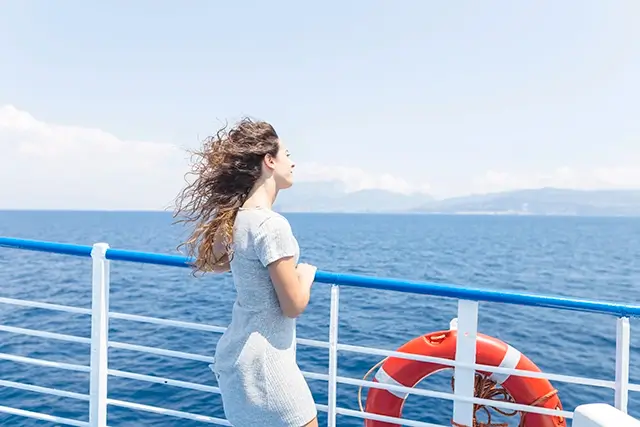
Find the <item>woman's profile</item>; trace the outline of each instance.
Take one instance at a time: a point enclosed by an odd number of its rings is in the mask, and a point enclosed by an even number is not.
[[[225,415],[234,427],[290,427],[317,426],[317,413],[313,397],[296,361],[296,319],[307,306],[316,268],[308,264],[297,264],[300,253],[298,243],[286,218],[271,210],[279,191],[293,186],[293,165],[286,148],[270,124],[245,118],[231,128],[223,127],[217,134],[206,139],[202,149],[195,153],[197,159],[191,171],[195,178],[178,197],[175,215],[185,217],[179,221],[193,224],[193,232],[183,244],[194,259],[194,270],[202,272],[231,272],[237,296],[232,309],[232,320],[216,346],[215,361],[211,366],[220,387]]]

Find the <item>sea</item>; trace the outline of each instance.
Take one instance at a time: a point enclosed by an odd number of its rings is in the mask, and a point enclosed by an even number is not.
[[[632,303],[640,303],[640,218],[438,215],[334,214],[286,213],[301,247],[301,261],[315,264],[320,270],[455,284],[471,287]],[[507,342],[525,354],[545,372],[614,380],[616,319],[606,315],[492,303],[480,303],[479,331]],[[235,293],[229,275],[195,276],[187,269],[112,261],[110,305],[112,311],[223,326],[229,322]],[[177,246],[188,230],[173,223],[170,212],[116,212],[0,211],[0,235],[88,245],[105,241],[115,248],[177,254]],[[340,287],[339,343],[393,350],[417,336],[447,328],[458,312],[454,299],[356,288]],[[0,248],[0,296],[91,308],[91,260],[84,258]],[[210,416],[224,417],[220,395],[117,377],[109,377],[108,393],[110,398]],[[111,319],[109,340],[212,356],[219,334]],[[206,363],[113,348],[109,350],[109,368],[215,386],[215,379]],[[90,316],[0,304],[0,324],[90,337]],[[0,331],[0,352],[55,361],[88,365],[90,346]],[[0,360],[0,379],[88,394],[90,386],[87,374]],[[0,405],[88,421],[88,402],[0,386]],[[330,286],[314,283],[310,304],[298,321],[298,337],[327,341],[328,337]],[[198,426],[200,422],[109,405],[108,422],[109,426]],[[450,400],[410,396],[402,414],[407,418],[446,425],[450,422],[453,404]],[[612,389],[553,382],[565,409],[572,410],[579,404],[596,402],[614,403]],[[381,357],[341,351],[338,362],[338,375],[361,379]],[[306,372],[327,373],[328,350],[298,345],[299,366]],[[637,319],[632,319],[631,382],[640,383],[640,336]],[[340,407],[358,410],[358,386],[338,384],[337,402]],[[442,371],[420,383],[420,388],[451,392],[451,370]],[[0,413],[0,426],[44,426],[56,424]],[[317,403],[327,404],[327,381],[307,380]],[[640,418],[640,393],[630,392],[629,412]],[[338,426],[362,426],[364,420],[338,415]],[[320,413],[320,425],[326,425],[326,414]]]

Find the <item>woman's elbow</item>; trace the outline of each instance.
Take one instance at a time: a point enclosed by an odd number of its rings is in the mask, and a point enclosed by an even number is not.
[[[300,316],[305,310],[308,304],[308,300],[302,301],[296,303],[288,304],[284,305],[286,306],[281,306],[282,311],[285,316],[289,318],[296,318]]]
[[[288,309],[290,310],[283,310],[283,312],[284,316],[288,318],[295,319],[301,315],[303,311]]]

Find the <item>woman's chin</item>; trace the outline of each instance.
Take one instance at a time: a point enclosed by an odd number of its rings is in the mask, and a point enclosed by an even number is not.
[[[289,188],[293,186],[294,182],[292,178],[288,179],[283,181],[279,186],[280,191],[281,190],[284,190]]]

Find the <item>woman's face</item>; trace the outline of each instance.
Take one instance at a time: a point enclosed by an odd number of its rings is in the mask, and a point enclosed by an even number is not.
[[[291,159],[289,151],[283,143],[279,140],[279,150],[276,157],[271,157],[270,165],[272,169],[275,182],[278,190],[289,188],[293,185],[293,170],[295,165]]]

